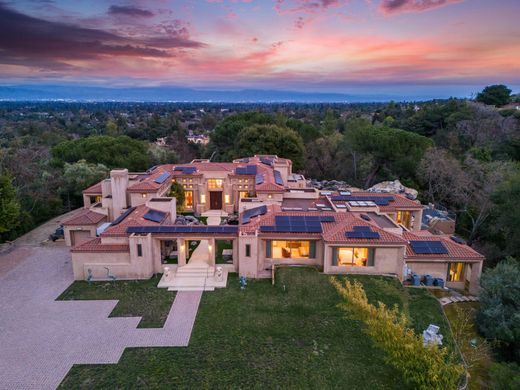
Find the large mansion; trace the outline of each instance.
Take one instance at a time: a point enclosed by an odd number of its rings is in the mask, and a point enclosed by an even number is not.
[[[204,288],[210,289],[224,285],[229,271],[251,278],[271,277],[273,268],[279,264],[316,265],[329,274],[347,273],[393,275],[403,281],[413,273],[443,279],[448,286],[477,291],[484,257],[453,236],[421,230],[423,205],[400,194],[365,192],[329,192],[307,187],[305,177],[292,173],[292,161],[274,156],[255,156],[224,163],[196,160],[188,164],[170,164],[153,167],[146,172],[132,173],[125,169],[112,170],[109,178],[83,191],[84,210],[64,222],[66,244],[71,246],[75,279],[102,278],[112,275],[120,279],[144,279],[158,273],[164,274],[158,286],[176,289]],[[207,225],[193,223],[194,219],[178,218],[176,199],[168,196],[172,182],[180,183],[184,189],[183,213],[209,217]],[[220,224],[220,218],[238,214],[238,224]]]

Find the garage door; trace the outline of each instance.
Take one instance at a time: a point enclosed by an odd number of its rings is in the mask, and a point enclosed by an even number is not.
[[[91,239],[89,231],[71,231],[71,242],[72,246],[76,246],[81,244]]]

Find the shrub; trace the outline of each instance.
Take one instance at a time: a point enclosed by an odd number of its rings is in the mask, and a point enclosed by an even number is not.
[[[496,390],[501,390],[520,389],[520,366],[514,363],[496,363],[491,367],[490,376],[491,376],[492,388]]]
[[[356,281],[352,283],[347,281],[342,285],[337,279],[331,281],[345,301],[339,306],[354,319],[362,321],[365,326],[363,331],[371,338],[375,345],[385,353],[385,361],[401,372],[405,381],[415,389],[456,389],[464,371],[463,366],[453,361],[446,348],[431,345],[424,347],[422,338],[406,327],[408,320],[405,315],[399,313],[397,306],[389,310],[381,301],[377,306],[369,304],[366,294],[361,284]]]
[[[487,338],[497,340],[501,342],[508,347],[508,351],[520,358],[520,285],[518,281],[520,280],[520,262],[512,258],[508,258],[498,264],[495,268],[487,270],[481,277],[480,306],[480,310],[477,315],[477,323],[479,329]]]

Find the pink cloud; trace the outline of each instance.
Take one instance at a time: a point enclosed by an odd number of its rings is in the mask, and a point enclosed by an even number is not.
[[[379,9],[383,14],[388,15],[393,15],[402,13],[419,12],[427,11],[433,9],[454,4],[463,2],[465,0],[383,0],[380,4]]]
[[[350,1],[348,0],[277,0],[274,9],[281,15],[285,14],[308,13],[314,13],[321,12],[325,11],[330,8],[338,8],[343,6]]]

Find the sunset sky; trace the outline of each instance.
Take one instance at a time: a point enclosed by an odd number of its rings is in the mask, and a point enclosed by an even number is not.
[[[152,86],[165,85],[227,89],[251,88],[330,92],[428,89],[469,93],[486,84],[505,83],[517,89],[520,83],[520,0],[219,0],[96,1],[92,0],[28,0],[0,1],[0,84],[69,84],[115,86]]]

